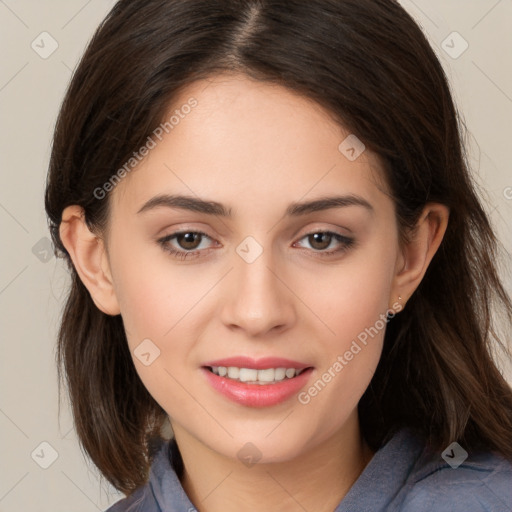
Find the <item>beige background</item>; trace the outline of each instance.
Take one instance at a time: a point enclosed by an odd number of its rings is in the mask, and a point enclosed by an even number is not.
[[[2,243],[0,273],[1,350],[0,413],[0,512],[25,510],[33,512],[86,512],[104,509],[120,497],[110,486],[100,483],[97,472],[81,453],[72,425],[67,403],[63,403],[59,419],[54,349],[59,316],[66,290],[67,278],[62,261],[56,261],[48,250],[48,235],[43,205],[43,193],[53,126],[71,72],[95,28],[113,5],[113,0],[0,0],[0,41],[1,47],[0,92],[1,131],[0,136],[0,166],[2,177],[0,192],[0,222]],[[508,253],[512,252],[512,175],[510,159],[512,112],[512,31],[512,0],[403,0],[402,4],[421,24],[441,59],[451,81],[456,99],[468,127],[471,159],[477,182],[485,189],[488,210]],[[52,48],[49,36],[38,36],[45,31],[59,44],[55,52],[44,60],[31,46],[44,38],[46,51]],[[512,290],[510,274],[505,277],[508,290]],[[464,39],[469,45],[465,52],[453,59],[464,47]],[[451,56],[443,49],[445,39],[450,48]],[[509,367],[505,372],[512,383],[512,372]],[[57,457],[47,469],[40,466],[52,462],[52,455]],[[463,37],[450,36],[455,30]]]

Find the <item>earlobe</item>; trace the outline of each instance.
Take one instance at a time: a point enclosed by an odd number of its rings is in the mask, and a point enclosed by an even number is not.
[[[111,315],[121,314],[114,288],[110,267],[103,240],[91,232],[85,221],[83,209],[77,205],[67,206],[63,212],[59,230],[61,239],[72,260],[74,266],[81,280],[88,290],[92,299],[98,308],[105,313]]]
[[[403,305],[414,292],[423,278],[432,259],[439,248],[447,228],[449,216],[449,207],[436,203],[428,203],[420,216],[410,241],[402,249],[395,276],[393,288],[393,296],[401,295],[403,299]]]

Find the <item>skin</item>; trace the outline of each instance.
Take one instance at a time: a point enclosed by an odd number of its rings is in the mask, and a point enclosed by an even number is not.
[[[220,75],[189,85],[175,101],[171,113],[193,96],[199,103],[110,194],[111,210],[107,237],[89,232],[78,205],[68,207],[62,214],[61,237],[80,276],[99,309],[110,315],[122,314],[131,353],[148,337],[161,353],[148,367],[134,356],[134,364],[147,389],[168,414],[186,467],[182,484],[198,511],[332,511],[341,501],[373,455],[360,434],[357,405],[375,371],[382,349],[384,328],[314,397],[305,405],[295,397],[273,407],[253,408],[232,402],[210,387],[199,368],[207,361],[237,355],[286,357],[314,367],[305,391],[351,347],[353,341],[399,301],[403,307],[420,282],[445,233],[449,212],[444,205],[430,203],[424,209],[410,244],[399,245],[394,205],[388,194],[379,159],[368,150],[351,162],[337,148],[350,132],[339,126],[316,104],[281,87],[255,82],[241,75]],[[147,200],[162,193],[188,195],[218,202],[233,212],[230,218],[163,206],[137,213]],[[347,194],[360,196],[373,206],[371,211],[359,205],[332,208],[293,218],[283,216],[290,203]],[[193,241],[175,238],[167,244],[177,249],[200,251],[200,255],[182,260],[167,253],[158,240],[177,231],[203,231],[209,236]],[[242,259],[235,250],[248,235],[254,238],[264,251],[252,264]],[[325,258],[320,254],[344,247],[335,238],[317,241],[306,235],[331,231],[355,240],[346,250]],[[262,453],[258,463],[247,468],[236,455],[248,441]]]

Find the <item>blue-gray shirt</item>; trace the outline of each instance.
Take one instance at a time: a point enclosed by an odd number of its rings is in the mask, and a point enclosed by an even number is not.
[[[444,452],[447,460],[454,459],[449,464],[437,453],[430,452],[419,439],[406,429],[402,429],[378,450],[334,512],[511,512],[512,508],[512,463],[493,453],[473,453],[458,466],[461,456],[457,449]],[[128,498],[122,499],[105,512],[197,512],[186,494],[176,473],[179,455],[175,441],[163,443],[153,462],[148,483],[137,490]]]

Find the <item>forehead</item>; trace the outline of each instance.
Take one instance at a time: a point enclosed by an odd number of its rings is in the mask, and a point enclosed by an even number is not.
[[[134,210],[152,195],[177,192],[205,196],[230,203],[237,199],[257,203],[261,207],[271,200],[293,201],[309,193],[325,194],[334,191],[361,194],[366,193],[367,198],[376,200],[385,190],[379,158],[366,149],[355,161],[346,157],[344,140],[358,144],[349,131],[341,126],[317,103],[283,87],[253,80],[242,75],[224,74],[191,83],[177,95],[165,115],[160,137],[152,136],[152,148],[141,162],[123,178],[112,194],[117,207],[130,204]]]

